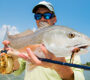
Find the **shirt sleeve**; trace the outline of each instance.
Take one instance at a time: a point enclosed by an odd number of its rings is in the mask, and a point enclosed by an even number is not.
[[[19,69],[13,72],[15,73],[12,73],[16,76],[19,76],[21,73],[22,75],[22,73],[25,69],[26,64],[25,60],[24,60],[20,58],[18,60],[20,65]]]

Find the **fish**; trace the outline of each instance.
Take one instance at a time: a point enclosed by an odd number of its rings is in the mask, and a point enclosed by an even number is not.
[[[83,34],[68,27],[64,26],[55,25],[53,26],[45,27],[37,30],[34,32],[30,30],[28,30],[24,32],[14,35],[11,35],[7,34],[7,38],[6,39],[10,41],[10,45],[9,46],[17,50],[23,50],[23,51],[28,47],[31,45],[40,44],[44,44],[48,51],[49,51],[55,55],[57,57],[62,57],[71,56],[73,52],[74,49],[79,48],[79,50],[76,50],[76,54],[88,53],[87,52],[89,51],[90,47],[90,38],[87,36]]]
[[[44,27],[39,29],[34,32],[30,30],[28,30],[24,32],[14,35],[9,35],[9,33],[6,34],[6,40],[9,40],[10,42],[9,47],[10,47],[20,52],[22,52],[26,53],[26,48],[31,48],[31,49],[34,53],[34,54],[40,58],[45,58],[44,54],[43,53],[38,46],[34,46],[34,45],[43,44],[44,44],[44,45],[49,52],[53,53],[56,57],[54,60],[57,61],[65,62],[67,61],[63,58],[61,59],[60,57],[72,56],[73,53],[77,54],[78,56],[78,54],[87,53],[89,51],[90,47],[90,38],[87,36],[70,28],[65,26],[53,25],[54,26]],[[74,76],[72,74],[73,72],[71,71],[71,67],[59,65],[51,63],[45,62],[44,61],[42,66],[48,68],[48,67],[55,70],[62,79],[69,80],[74,80]],[[25,79],[29,79],[30,75],[33,70],[36,66],[31,64],[27,62],[26,63],[26,72]],[[67,70],[69,70],[72,72],[68,74]],[[60,73],[60,72],[64,72],[65,74]]]

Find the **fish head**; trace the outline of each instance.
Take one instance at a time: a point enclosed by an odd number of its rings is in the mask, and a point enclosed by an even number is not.
[[[78,54],[87,53],[90,47],[90,38],[89,37],[85,35],[70,28],[62,26],[54,26],[55,29],[52,30],[45,33],[43,37],[43,42],[47,49],[54,54],[59,57],[62,57],[71,56],[73,49],[77,48],[81,49],[76,53]]]

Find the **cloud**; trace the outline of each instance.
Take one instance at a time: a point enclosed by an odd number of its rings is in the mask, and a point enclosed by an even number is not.
[[[8,31],[10,35],[14,35],[20,33],[17,28],[16,26],[6,25],[5,24],[1,26],[0,29],[0,48],[3,47],[2,42],[4,40],[7,29],[8,29]],[[35,32],[37,28],[33,27],[31,30]]]
[[[18,28],[17,30],[16,26],[6,25],[2,25],[2,27],[0,29],[0,47],[3,45],[1,44],[5,36],[5,34],[8,27],[9,34],[12,35],[19,33]]]
[[[19,32],[16,27],[17,26],[13,26],[9,28],[9,34],[12,35],[20,33]]]

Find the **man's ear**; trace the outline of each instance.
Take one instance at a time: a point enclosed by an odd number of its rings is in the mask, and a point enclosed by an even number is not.
[[[53,17],[53,23],[55,24],[57,21],[56,17],[57,16]]]

